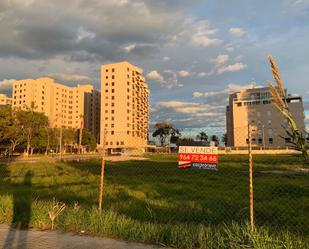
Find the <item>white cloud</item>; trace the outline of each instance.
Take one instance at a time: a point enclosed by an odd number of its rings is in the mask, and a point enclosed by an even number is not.
[[[13,81],[14,83],[15,79],[5,79],[1,81],[0,82],[0,91],[7,91],[12,89]]]
[[[68,82],[78,82],[78,83],[82,82],[87,83],[91,83],[92,79],[90,77],[83,75],[74,74],[60,73],[52,73],[47,75],[49,76],[47,77],[55,78],[56,80]]]
[[[193,95],[194,98],[198,98],[203,96],[204,94],[200,92],[194,92]]]
[[[193,45],[198,46],[208,47],[211,46],[216,46],[222,44],[223,42],[222,40],[214,38],[214,39],[209,38],[207,35],[199,33],[193,35],[192,40]]]
[[[222,101],[222,100],[224,101],[228,99],[229,94],[230,94],[241,91],[241,90],[253,88],[253,87],[258,88],[263,87],[259,85],[256,85],[256,83],[253,83],[246,85],[235,84],[231,83],[225,89],[216,91],[211,91],[203,93],[199,92],[194,92],[193,95],[195,97],[201,97],[212,98],[213,100]]]
[[[207,20],[203,20],[198,22],[195,24],[195,31],[192,36],[191,41],[194,46],[200,46],[204,47],[215,46],[221,45],[223,42],[222,40],[215,38],[210,38],[209,36],[214,34],[218,31],[217,30],[211,29],[209,29],[209,24]]]
[[[129,53],[130,52],[135,48],[136,48],[136,45],[134,44],[130,44],[132,45],[128,45],[123,48],[125,52]]]
[[[183,85],[182,84],[178,84],[178,80],[177,73],[171,70],[164,70],[164,71],[160,73],[158,71],[154,70],[153,70],[146,75],[147,78],[154,81],[156,83],[160,83],[158,84],[162,87],[168,88],[179,87],[183,87]]]
[[[247,32],[241,28],[237,27],[233,27],[229,29],[229,33],[235,36],[241,37],[242,36]]]
[[[225,50],[229,52],[233,52],[234,50],[234,48],[232,47],[226,47]]]
[[[148,78],[148,79],[160,82],[163,82],[164,80],[162,75],[155,70],[154,70],[150,72],[145,76]]]
[[[165,61],[169,61],[170,59],[170,58],[166,56],[167,57],[163,57],[162,60]]]
[[[191,76],[191,73],[190,72],[185,70],[182,70],[178,72],[180,77],[187,77]]]
[[[240,62],[230,65],[222,67],[217,70],[217,74],[220,74],[218,75],[228,72],[235,72],[243,70],[248,67],[247,66],[247,65]]]
[[[221,54],[223,55],[219,55],[215,58],[212,60],[217,64],[223,64],[229,60],[229,55],[225,54]]]

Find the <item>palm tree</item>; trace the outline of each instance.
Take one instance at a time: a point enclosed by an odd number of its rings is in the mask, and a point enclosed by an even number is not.
[[[196,137],[196,139],[200,140],[201,142],[205,141],[206,143],[208,140],[208,135],[204,132],[200,132]]]

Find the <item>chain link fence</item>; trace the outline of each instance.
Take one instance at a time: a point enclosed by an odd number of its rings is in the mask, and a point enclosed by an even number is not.
[[[309,162],[297,151],[292,147],[288,139],[280,136],[279,131],[267,129],[261,130],[251,127],[244,126],[234,130],[232,135],[227,135],[225,128],[212,127],[198,130],[183,129],[179,131],[181,135],[173,138],[167,136],[164,146],[160,146],[160,140],[150,137],[153,143],[140,150],[133,141],[131,146],[126,142],[125,135],[119,137],[119,141],[113,140],[112,147],[107,134],[105,148],[106,152],[104,176],[103,199],[102,205],[104,211],[110,211],[140,223],[155,224],[160,226],[165,224],[182,225],[186,224],[212,226],[229,225],[233,223],[243,224],[250,221],[249,174],[249,167],[248,144],[252,144],[253,168],[253,198],[254,222],[256,226],[264,226],[274,230],[287,231],[294,233],[309,235]],[[2,163],[0,172],[1,180],[0,195],[10,194],[16,188],[20,188],[23,177],[30,169],[33,177],[33,186],[32,193],[34,199],[50,200],[54,197],[66,203],[77,203],[84,208],[97,207],[99,194],[100,160],[92,159],[91,161],[75,162],[57,162],[52,164],[47,161],[35,164],[14,164]],[[217,146],[219,155],[218,170],[184,170],[178,168],[178,146]],[[73,159],[80,160],[76,154]],[[248,135],[251,131],[251,142]]]

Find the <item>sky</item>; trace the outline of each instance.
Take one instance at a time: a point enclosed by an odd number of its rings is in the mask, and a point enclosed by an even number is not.
[[[309,43],[309,0],[224,0],[88,0],[0,0],[0,93],[10,93],[12,83],[15,79],[34,78],[48,76],[54,78],[60,83],[71,85],[89,83],[100,89],[100,65],[125,60],[142,68],[150,89],[151,119],[150,125],[163,120],[171,121],[177,128],[200,129],[211,126],[225,126],[225,108],[229,94],[252,85],[265,86],[272,76],[267,58],[271,53],[278,63],[283,82],[289,93],[303,96],[306,122],[309,123]]]

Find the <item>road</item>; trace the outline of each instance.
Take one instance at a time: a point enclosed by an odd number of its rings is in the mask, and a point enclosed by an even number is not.
[[[137,243],[130,243],[118,240],[111,239],[107,238],[102,238],[86,236],[75,235],[71,233],[62,233],[54,231],[19,230],[13,229],[8,226],[9,225],[0,224],[0,248],[3,249],[98,249],[159,249],[159,247]]]

